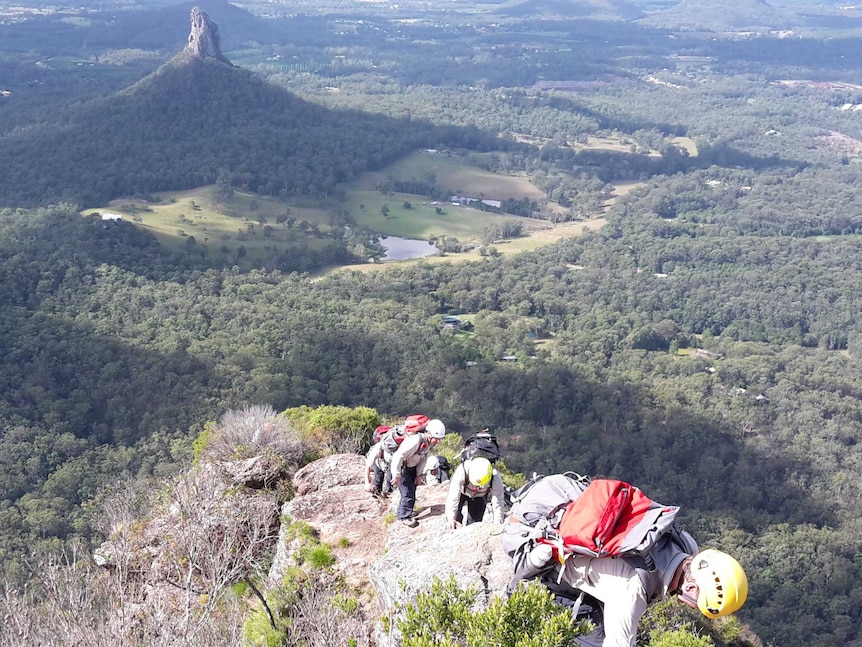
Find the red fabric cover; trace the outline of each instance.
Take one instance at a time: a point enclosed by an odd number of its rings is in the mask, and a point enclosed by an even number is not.
[[[387,432],[391,430],[391,426],[382,425],[377,427],[373,433],[372,441],[375,443],[379,442]]]
[[[425,429],[429,421],[428,415],[420,414],[408,416],[405,420],[405,431],[408,433],[417,433]]]
[[[656,505],[652,500],[632,485],[621,481],[609,479],[596,479],[591,482],[579,499],[568,504],[560,522],[559,533],[565,545],[584,547],[602,556],[618,554],[622,543],[628,534],[638,523],[646,512]]]

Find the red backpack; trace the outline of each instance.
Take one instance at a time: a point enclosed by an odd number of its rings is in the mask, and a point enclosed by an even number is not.
[[[424,430],[429,421],[428,417],[422,414],[408,416],[403,423],[390,428],[382,435],[381,439],[385,451],[390,454],[394,454],[406,436],[419,433]]]
[[[381,425],[376,428],[373,433],[372,438],[372,443],[375,444],[381,441],[384,436],[393,428],[387,425]]]
[[[558,526],[557,532],[565,552],[603,557],[643,553],[653,545],[656,539],[670,528],[679,509],[675,506],[665,506],[653,501],[639,489],[623,481],[608,479],[596,479],[591,481],[580,497],[566,506]]]
[[[407,417],[404,422],[404,426],[405,432],[409,434],[414,433],[418,433],[424,430],[429,422],[428,416],[421,414],[415,414]]]

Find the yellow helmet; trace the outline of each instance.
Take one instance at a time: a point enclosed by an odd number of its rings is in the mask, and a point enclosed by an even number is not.
[[[742,607],[747,597],[748,589],[747,577],[742,567],[736,559],[726,553],[712,549],[707,549],[695,555],[692,560],[690,570],[691,577],[698,586],[697,606],[703,615],[710,618],[720,617],[733,613]]]
[[[493,467],[491,463],[487,458],[477,457],[469,460],[467,468],[468,480],[474,486],[479,487],[483,487],[489,484],[493,475]]]

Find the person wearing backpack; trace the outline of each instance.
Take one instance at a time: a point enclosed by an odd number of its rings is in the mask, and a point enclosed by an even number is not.
[[[627,483],[609,479],[592,480],[572,473],[533,478],[516,495],[503,535],[504,548],[513,558],[515,576],[510,589],[523,579],[539,579],[554,593],[570,600],[588,599],[597,610],[592,619],[597,628],[575,642],[582,647],[635,647],[638,624],[649,603],[671,595],[710,618],[722,617],[738,610],[745,602],[748,590],[747,576],[738,561],[726,553],[714,549],[701,550],[691,535],[678,527],[674,519],[679,508],[658,504]]]
[[[503,502],[504,490],[502,478],[489,459],[482,457],[474,457],[466,460],[458,465],[451,477],[445,508],[445,515],[448,527],[455,530],[460,522],[466,525],[482,521],[489,507],[490,518],[493,523],[502,524]],[[468,507],[465,520],[463,512],[464,506]]]
[[[392,490],[390,465],[392,458],[392,454],[386,451],[384,444],[381,440],[374,444],[370,449],[366,455],[365,474],[365,484],[367,491],[377,497],[388,497]]]
[[[450,479],[448,472],[448,461],[444,457],[436,455],[431,455],[427,458],[423,472],[423,482],[427,485],[437,484],[449,481]]]
[[[479,432],[465,440],[465,444],[458,457],[462,462],[475,457],[480,457],[487,458],[493,465],[501,456],[501,451],[498,443],[497,436],[491,433],[489,428],[484,428]]]
[[[686,550],[680,547],[668,536],[658,542],[649,555],[653,563],[650,567],[633,563],[626,558],[572,556],[562,565],[555,559],[551,545],[538,544],[527,558],[533,565],[550,564],[551,568],[543,577],[548,582],[558,582],[558,590],[569,590],[568,597],[573,599],[584,593],[599,602],[599,615],[592,619],[597,626],[591,633],[578,639],[575,644],[581,647],[635,647],[639,622],[650,603],[674,594],[680,602],[698,610],[707,618],[716,618],[731,614],[741,608],[747,597],[748,585],[745,573],[738,561],[727,553],[711,549],[699,551],[693,539],[685,533],[691,542]]]
[[[394,454],[407,436],[418,433],[426,428],[429,420],[424,414],[416,414],[407,417],[402,423],[394,426],[382,425],[375,429],[372,438],[373,444],[366,456],[366,466],[365,473],[366,489],[376,497],[388,497],[391,493],[392,489],[390,465]]]
[[[420,482],[427,459],[431,451],[445,435],[446,431],[443,422],[438,419],[434,419],[427,422],[423,430],[406,436],[400,444],[393,455],[390,467],[392,475],[392,487],[397,487],[401,497],[397,511],[397,516],[400,522],[409,527],[415,527],[419,524],[413,516],[413,510],[416,500],[416,487]]]

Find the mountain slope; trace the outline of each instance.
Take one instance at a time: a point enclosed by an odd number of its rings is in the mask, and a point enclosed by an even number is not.
[[[331,111],[302,100],[280,88],[267,84],[248,71],[211,59],[181,56],[122,92],[69,109],[52,122],[20,129],[0,139],[0,166],[8,170],[0,178],[0,204],[18,207],[68,200],[88,207],[122,195],[193,187],[212,182],[221,169],[231,172],[235,183],[270,195],[307,193],[321,195],[331,192],[337,184],[358,172],[383,165],[415,148],[437,144],[442,133],[421,124],[401,122],[359,112]]]
[[[798,23],[791,10],[772,6],[763,0],[682,0],[680,3],[669,9],[650,15],[639,23],[660,28],[717,32],[730,31],[763,31],[773,29],[787,29]]]

